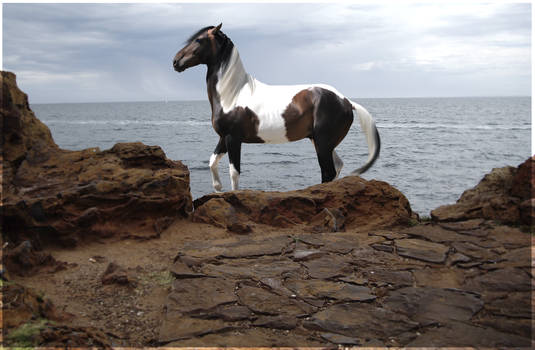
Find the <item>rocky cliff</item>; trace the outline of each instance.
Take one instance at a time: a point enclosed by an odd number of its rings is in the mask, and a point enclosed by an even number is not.
[[[137,143],[116,144],[112,149],[103,151],[95,148],[78,151],[61,150],[54,142],[48,128],[36,118],[29,106],[27,95],[18,89],[14,74],[2,71],[2,104],[0,112],[2,126],[3,183],[2,188],[3,232],[4,240],[13,245],[28,239],[37,247],[51,243],[66,246],[72,246],[83,240],[94,240],[101,237],[139,237],[156,236],[177,217],[186,217],[193,207],[189,186],[189,170],[180,162],[167,159],[161,148]]]

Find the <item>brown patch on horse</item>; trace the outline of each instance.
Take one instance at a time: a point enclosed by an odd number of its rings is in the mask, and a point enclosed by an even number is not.
[[[258,135],[259,118],[252,110],[247,107],[237,107],[227,113],[221,113],[218,119],[213,119],[212,124],[215,130],[220,136],[227,135],[232,135],[241,139],[245,143],[265,143]]]
[[[313,97],[314,91],[306,89],[301,91],[294,96],[291,102],[282,114],[283,119],[285,120],[286,136],[289,141],[296,141],[311,136],[314,123],[314,108]]]
[[[264,139],[263,141],[259,136],[258,138],[259,119],[257,115],[252,110],[247,107],[243,108],[243,113],[240,119],[241,121],[241,127],[243,131],[243,142],[248,143],[264,143]]]

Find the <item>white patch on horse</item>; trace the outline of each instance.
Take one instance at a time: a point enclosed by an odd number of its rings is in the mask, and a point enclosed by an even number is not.
[[[229,171],[231,182],[231,186],[232,190],[237,190],[239,186],[239,178],[240,174],[239,173],[236,169],[232,163],[229,163]]]
[[[301,85],[270,85],[262,83],[248,74],[245,70],[237,49],[234,47],[227,65],[218,72],[218,82],[216,85],[216,89],[219,94],[224,114],[237,107],[247,107],[255,113],[259,120],[257,136],[262,139],[265,143],[285,143],[289,141],[286,135],[285,119],[281,116],[292,101],[293,97],[303,90],[318,87],[332,91],[341,98],[345,97],[331,86],[323,84]]]
[[[236,101],[241,93],[240,90],[245,87],[252,78],[247,74],[245,70],[237,49],[234,46],[230,58],[225,67],[221,68],[218,73],[218,81],[216,85],[216,89],[219,94],[222,107],[224,113],[227,113],[236,107]]]
[[[213,187],[216,192],[220,192],[222,190],[222,186],[218,170],[218,164],[220,160],[223,156],[224,154],[222,153],[220,154],[212,154],[210,158],[209,165],[212,177],[212,179]]]

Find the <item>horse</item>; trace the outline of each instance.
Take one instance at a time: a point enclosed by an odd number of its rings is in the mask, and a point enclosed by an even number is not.
[[[373,165],[380,153],[380,137],[373,118],[365,108],[345,97],[333,87],[323,84],[297,85],[270,85],[262,83],[246,72],[238,51],[231,40],[221,30],[222,24],[202,28],[187,39],[184,47],[177,52],[173,60],[174,70],[180,73],[189,68],[202,64],[207,66],[206,80],[208,97],[212,112],[211,120],[213,128],[219,136],[219,140],[209,161],[213,187],[216,192],[221,192],[222,186],[218,171],[218,164],[223,155],[228,152],[229,160],[229,170],[232,190],[237,190],[239,186],[241,147],[242,143],[282,143],[300,140],[306,138],[311,140],[315,148],[321,172],[321,183],[329,182],[339,177],[343,164],[335,149],[347,134],[353,122],[353,110],[356,112],[367,141],[369,154],[367,161],[362,167],[353,171],[350,175],[361,175]]]

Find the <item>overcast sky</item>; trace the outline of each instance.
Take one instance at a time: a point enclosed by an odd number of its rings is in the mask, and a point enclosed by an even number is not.
[[[201,27],[223,23],[222,29],[238,48],[247,71],[261,81],[274,84],[323,83],[332,85],[349,97],[375,97],[531,95],[531,3],[426,2],[389,3],[275,4],[13,4],[3,4],[3,69],[16,72],[20,88],[29,94],[31,103],[177,100],[206,99],[205,66],[196,67],[180,74],[172,71],[172,58],[189,36]]]

